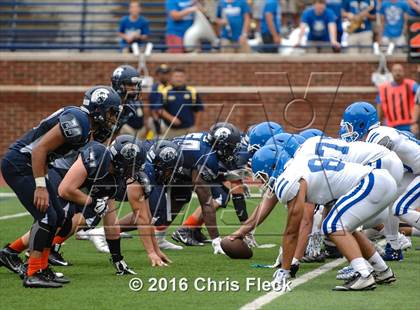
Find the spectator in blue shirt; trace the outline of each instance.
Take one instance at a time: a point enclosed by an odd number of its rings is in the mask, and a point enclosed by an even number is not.
[[[217,23],[221,28],[222,46],[231,45],[235,46],[223,48],[221,52],[237,52],[241,51],[243,52],[247,51],[247,42],[250,23],[250,9],[246,0],[219,0],[217,11]]]
[[[409,7],[409,15],[413,17],[417,17],[420,16],[420,0],[407,0]]]
[[[337,36],[337,40],[340,44],[341,42],[343,33],[342,22],[342,14],[343,0],[326,0],[326,7],[332,11],[336,15],[337,19],[336,18]]]
[[[407,25],[409,6],[405,1],[399,0],[385,0],[382,4],[380,11],[381,17],[381,31],[382,37],[381,44],[387,45],[392,42],[398,46],[404,46],[406,42],[405,34]]]
[[[167,52],[172,53],[184,53],[183,44],[183,38],[186,31],[192,26],[194,18],[195,13],[199,8],[194,0],[166,0],[166,13],[167,17],[166,34],[166,44],[168,48]]]
[[[162,128],[162,133],[166,139],[184,135],[190,132],[197,132],[196,124],[201,124],[201,113],[204,109],[201,99],[195,88],[187,85],[187,79],[185,71],[179,68],[174,68],[172,72],[171,80],[169,85],[161,90],[160,96],[160,102],[150,107],[155,110],[163,121]]]
[[[262,39],[264,44],[269,46],[261,48],[261,51],[265,53],[278,53],[278,48],[281,43],[281,9],[278,0],[265,0],[265,5],[263,10],[263,14],[261,22],[261,29]]]
[[[359,52],[364,53],[369,53],[371,49],[358,46],[372,46],[373,42],[373,33],[371,20],[375,20],[376,10],[376,0],[344,0],[343,7],[343,16],[347,18],[350,22],[347,32],[349,33],[347,41],[350,47],[348,50],[349,53],[355,53]]]
[[[137,1],[130,1],[129,6],[129,15],[124,17],[120,20],[119,27],[119,32],[118,34],[121,39],[120,42],[120,46],[122,50],[128,52],[130,49],[130,45],[136,42],[140,44],[147,40],[149,33],[149,23],[147,19],[140,15],[141,11],[140,3]]]
[[[308,27],[309,31],[307,43],[307,46],[313,48],[309,48],[308,52],[323,51],[331,51],[331,47],[338,49],[340,48],[340,44],[337,40],[337,33],[336,20],[337,18],[331,9],[326,8],[326,4],[325,0],[314,0],[314,4],[303,12],[301,19],[300,31],[297,46],[299,46],[305,33],[306,27]]]

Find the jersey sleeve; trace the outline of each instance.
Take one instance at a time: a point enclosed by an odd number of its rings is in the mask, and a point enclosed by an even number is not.
[[[241,4],[242,15],[249,13],[251,13],[250,7],[249,6],[247,2],[248,1],[243,0]]]
[[[149,35],[150,33],[149,22],[146,18],[145,20],[144,18],[143,23],[141,31],[142,29],[142,35]]]
[[[84,112],[76,108],[66,110],[60,115],[58,120],[60,127],[62,133],[67,143],[74,145],[78,145],[83,143],[88,140],[90,133],[90,125],[89,116]]]
[[[285,205],[297,195],[300,187],[299,179],[297,178],[291,178],[285,174],[281,174],[277,179],[274,186],[274,190],[280,202]]]
[[[368,135],[366,139],[366,142],[378,144],[383,146],[387,148],[392,151],[395,149],[395,144],[398,140],[398,133],[395,129],[387,127],[380,127],[375,130],[372,130]]]
[[[308,24],[309,22],[309,17],[310,13],[309,10],[305,10],[302,15],[301,20],[302,23]]]
[[[126,22],[125,23],[126,18],[125,17],[121,18],[121,19],[119,23],[119,31],[120,33],[124,33],[125,32],[126,24],[125,26]]]
[[[88,173],[88,179],[99,179],[103,178],[108,174],[111,162],[111,156],[109,152],[104,145],[96,142],[91,142],[82,149],[81,154],[82,161],[85,168]]]
[[[165,4],[166,10],[166,12],[169,13],[174,10],[177,11],[179,11],[179,9],[176,1],[174,0],[166,0],[166,6]]]

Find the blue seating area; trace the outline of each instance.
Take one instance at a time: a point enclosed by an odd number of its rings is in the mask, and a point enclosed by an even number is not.
[[[67,1],[63,2],[57,1],[16,0],[12,1],[0,1],[0,49],[5,51],[51,49],[77,50],[84,51],[93,49],[104,50],[119,50],[117,34],[118,22],[121,17],[127,14],[128,1],[119,0],[107,1],[101,0]],[[151,39],[157,49],[163,49],[165,27],[164,0],[156,1],[142,1],[143,14],[149,19],[152,32]]]

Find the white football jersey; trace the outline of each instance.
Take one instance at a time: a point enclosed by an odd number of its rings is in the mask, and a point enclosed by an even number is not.
[[[354,187],[367,175],[373,170],[373,167],[360,165],[356,163],[344,162],[331,157],[325,157],[313,156],[311,157],[302,157],[293,159],[286,165],[286,169],[276,180],[274,188],[278,199],[284,204],[293,199],[298,192],[300,186],[299,181],[303,178],[307,183],[308,187],[307,194],[307,202],[323,205],[342,196]]]
[[[368,136],[367,134],[366,142],[379,144],[385,146],[389,149],[395,152],[401,160],[406,168],[416,174],[420,174],[420,146],[419,141],[413,138],[402,132],[390,127],[384,126],[379,126],[369,131]]]
[[[298,158],[304,156],[304,157],[313,156],[332,157],[346,162],[357,163],[364,165],[374,162],[390,153],[390,150],[382,146],[364,142],[355,142],[349,143],[343,140],[328,138],[320,136],[307,139],[297,151],[295,157]]]

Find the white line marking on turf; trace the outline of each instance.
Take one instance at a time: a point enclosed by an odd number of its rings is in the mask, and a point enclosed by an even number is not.
[[[2,216],[1,215],[0,220],[5,220],[15,218],[17,218],[29,215],[31,213],[26,212],[23,212],[21,213],[14,214],[10,215]]]
[[[292,289],[307,282],[329,271],[342,264],[347,260],[343,258],[332,261],[332,262],[325,264],[320,267],[305,274],[292,281]],[[277,298],[288,292],[286,291],[275,292],[273,291],[259,297],[253,301],[241,307],[240,310],[253,310],[260,309]]]
[[[16,197],[16,194],[14,193],[0,193],[0,198],[9,198]]]

